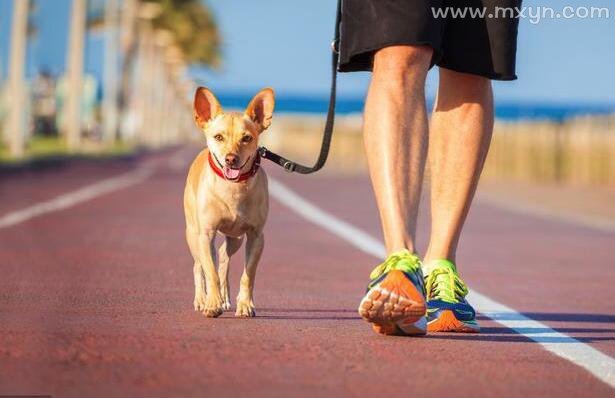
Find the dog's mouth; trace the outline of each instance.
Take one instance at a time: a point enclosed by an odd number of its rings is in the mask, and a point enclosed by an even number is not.
[[[214,154],[214,157],[219,166],[222,170],[224,177],[229,180],[233,181],[239,179],[241,175],[241,171],[247,164],[251,160],[251,156],[242,164],[236,167],[232,167],[222,163],[218,159]]]
[[[239,168],[232,168],[228,166],[223,166],[223,173],[225,177],[226,178],[230,180],[234,180],[240,177],[241,167]]]

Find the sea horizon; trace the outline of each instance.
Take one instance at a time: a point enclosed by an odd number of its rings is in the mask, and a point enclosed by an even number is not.
[[[516,101],[505,100],[496,102],[495,111],[497,119],[502,121],[543,120],[557,122],[563,122],[569,119],[578,117],[615,114],[615,104],[608,104],[586,103],[580,102],[567,104],[563,103],[548,102]],[[285,95],[277,95],[275,108],[277,113],[291,114],[325,115],[329,104],[329,97],[313,95],[287,94]],[[222,91],[215,93],[224,108],[241,109],[248,104],[254,93],[226,92]],[[364,98],[342,96],[337,98],[336,107],[336,114],[345,115],[362,114],[364,105]],[[434,99],[427,99],[429,109],[433,105]]]

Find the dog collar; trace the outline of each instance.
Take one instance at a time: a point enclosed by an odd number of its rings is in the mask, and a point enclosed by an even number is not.
[[[251,168],[246,172],[240,175],[237,179],[231,180],[226,178],[217,158],[209,152],[208,157],[209,164],[213,171],[220,177],[228,181],[235,182],[242,182],[247,180],[256,174],[260,166],[260,154],[257,152]]]

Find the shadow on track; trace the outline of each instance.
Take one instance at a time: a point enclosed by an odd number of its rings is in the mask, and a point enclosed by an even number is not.
[[[276,320],[274,319],[287,320],[291,319],[300,320],[338,320],[342,321],[353,320],[361,320],[360,316],[356,315],[349,315],[352,314],[357,314],[355,310],[345,309],[294,309],[266,308],[261,310],[261,313],[273,313],[277,315],[264,315],[259,317],[263,319],[269,319]]]
[[[611,323],[615,324],[615,315],[605,314],[568,313],[523,313],[523,315],[537,321],[569,322],[605,323]],[[497,320],[522,320],[514,314],[507,313],[497,314]],[[480,314],[477,318],[479,320],[489,320],[490,318]]]
[[[574,337],[575,342],[571,338],[549,337],[538,337],[534,340],[519,334],[503,335],[487,335],[483,333],[477,335],[465,334],[467,335],[455,334],[429,334],[424,338],[433,339],[454,340],[483,342],[481,341],[510,343],[530,343],[534,344],[539,343],[556,343],[569,344],[579,342],[588,343],[602,341],[615,341],[615,337],[589,337],[585,336],[581,337]]]
[[[538,343],[571,343],[575,340],[582,342],[615,341],[615,328],[562,327],[544,328],[535,328],[531,327],[515,330],[505,327],[483,327],[480,334],[434,333],[429,334],[425,337],[431,339],[474,341]],[[310,309],[276,308],[263,308],[258,311],[256,319],[265,320],[312,320],[335,321],[357,321],[362,319],[352,309]],[[525,313],[524,315],[535,320],[548,321],[571,322],[604,323],[615,323],[615,316],[602,314],[541,313]],[[511,320],[522,319],[512,314],[504,313],[496,316],[497,320]],[[581,336],[560,337],[548,335],[554,331],[565,334],[585,334]],[[479,314],[476,318],[481,321],[493,321],[493,319]],[[596,334],[613,334],[613,336],[600,336]],[[225,317],[221,319],[241,319],[232,317]],[[531,335],[532,339],[521,334]]]

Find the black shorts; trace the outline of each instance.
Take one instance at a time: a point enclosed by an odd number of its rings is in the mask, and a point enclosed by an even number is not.
[[[340,59],[339,70],[343,72],[372,70],[374,51],[393,45],[423,45],[432,47],[434,51],[432,64],[455,71],[477,75],[496,80],[513,80],[517,78],[515,71],[518,24],[518,18],[513,8],[521,6],[521,0],[342,0],[340,36]],[[470,18],[468,10],[465,18],[451,16],[452,10],[467,7],[477,10],[485,9],[485,17]],[[433,14],[439,9],[444,13],[449,7],[447,17]],[[503,7],[511,10],[503,13]],[[489,14],[496,17],[489,18]]]

